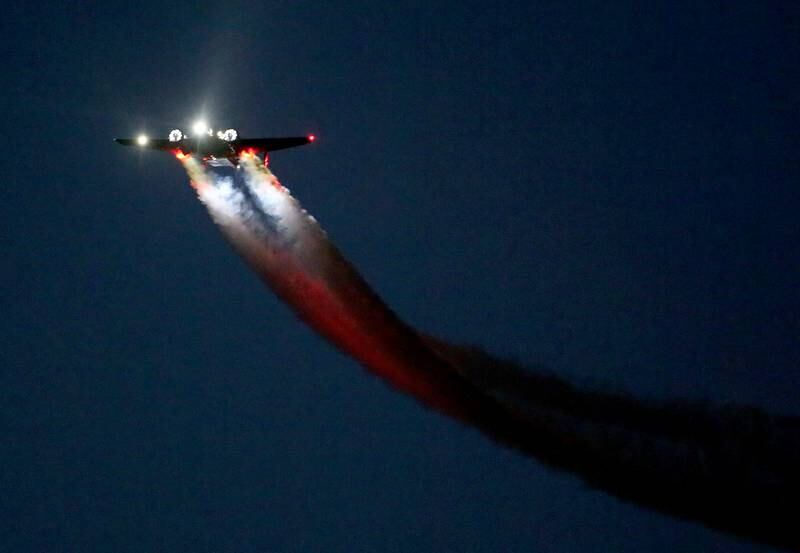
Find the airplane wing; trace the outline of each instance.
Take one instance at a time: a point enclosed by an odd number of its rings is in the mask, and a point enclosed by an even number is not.
[[[114,139],[116,143],[126,146],[136,146],[142,148],[167,151],[173,150],[177,145],[167,139],[149,139],[143,144],[139,143],[136,139],[118,138]]]
[[[313,135],[306,137],[264,138],[242,138],[235,141],[234,146],[238,149],[242,149],[253,148],[260,151],[270,152],[283,149],[304,145],[314,141]]]

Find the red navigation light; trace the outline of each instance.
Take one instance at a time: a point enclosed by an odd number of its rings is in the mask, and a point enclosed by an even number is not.
[[[308,138],[309,142],[314,142],[316,138],[315,135],[311,134],[312,135],[308,135],[307,140]]]

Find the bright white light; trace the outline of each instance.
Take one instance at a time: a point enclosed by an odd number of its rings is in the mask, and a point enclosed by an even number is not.
[[[228,129],[222,133],[222,134],[221,138],[226,141],[231,142],[235,141],[237,138],[238,134],[236,130],[234,129]]]
[[[195,136],[200,136],[206,133],[208,129],[207,123],[203,120],[199,120],[194,124],[192,128]]]
[[[178,129],[173,129],[169,134],[169,141],[172,142],[177,142],[181,140],[183,136],[182,132]]]
[[[144,146],[148,143],[148,139],[149,140],[147,136],[143,134],[142,134],[138,136],[136,140],[138,145],[143,146]]]

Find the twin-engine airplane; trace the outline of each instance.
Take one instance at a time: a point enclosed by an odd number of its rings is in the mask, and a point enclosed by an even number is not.
[[[171,152],[178,157],[197,155],[204,164],[216,167],[238,167],[242,155],[262,155],[266,166],[269,152],[305,145],[315,140],[315,136],[268,138],[240,138],[236,130],[230,129],[215,133],[203,122],[199,122],[193,126],[193,137],[188,136],[178,129],[171,131],[166,139],[151,139],[143,134],[134,139],[126,138],[118,138],[114,141],[123,145]]]

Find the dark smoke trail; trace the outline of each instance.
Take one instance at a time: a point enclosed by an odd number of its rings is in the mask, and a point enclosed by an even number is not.
[[[199,196],[232,245],[252,268],[309,325],[378,376],[432,408],[480,429],[495,441],[514,448],[559,469],[573,472],[590,484],[627,500],[743,537],[778,546],[800,549],[795,513],[799,512],[800,482],[795,469],[800,465],[800,418],[772,416],[756,409],[731,407],[717,408],[692,403],[650,403],[626,396],[582,390],[553,375],[530,372],[475,349],[454,346],[417,333],[392,313],[327,238],[324,232],[267,170],[250,159],[244,159],[245,190],[204,171],[192,158],[183,160]]]
[[[800,532],[796,529],[800,507],[800,417],[775,416],[758,409],[738,406],[713,407],[697,402],[676,401],[660,403],[644,401],[621,394],[604,393],[580,389],[552,374],[530,372],[510,362],[498,360],[475,348],[459,348],[428,337],[430,346],[451,360],[452,366],[469,382],[529,422],[529,435],[535,437],[521,449],[551,466],[576,473],[592,485],[623,498],[684,519],[693,520],[734,535],[781,547],[800,549]]]

